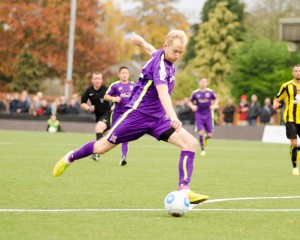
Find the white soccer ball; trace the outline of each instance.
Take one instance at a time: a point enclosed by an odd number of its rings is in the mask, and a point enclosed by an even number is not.
[[[182,216],[187,213],[189,209],[190,203],[189,199],[187,195],[184,191],[173,191],[166,196],[164,202],[164,206],[167,212],[171,215],[175,217],[179,217]]]
[[[57,132],[57,128],[51,127],[49,127],[48,132],[52,133],[56,133]]]

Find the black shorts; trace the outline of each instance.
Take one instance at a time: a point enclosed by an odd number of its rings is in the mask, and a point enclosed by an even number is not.
[[[106,130],[110,128],[110,121],[111,111],[106,111],[105,113],[101,114],[95,114],[96,120],[96,122],[102,121],[103,122],[107,125],[107,129]]]
[[[286,125],[286,135],[288,139],[297,139],[297,134],[300,138],[300,124],[296,124],[295,122],[287,122]]]

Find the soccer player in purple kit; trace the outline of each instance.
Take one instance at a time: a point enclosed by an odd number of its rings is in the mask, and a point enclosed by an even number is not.
[[[115,147],[118,143],[133,141],[141,137],[147,133],[157,139],[171,143],[179,147],[181,150],[179,161],[179,176],[178,189],[186,192],[191,204],[198,204],[208,199],[208,196],[196,193],[190,190],[189,184],[192,176],[194,158],[197,147],[197,141],[189,132],[184,129],[174,110],[170,96],[174,87],[175,73],[174,62],[179,59],[183,52],[187,43],[187,36],[182,30],[172,30],[167,35],[163,45],[163,49],[157,50],[138,35],[134,34],[131,39],[134,44],[143,47],[145,51],[152,55],[152,58],[146,63],[141,72],[140,77],[131,95],[129,104],[125,105],[128,109],[118,120],[105,137],[97,141],[92,141],[87,143],[75,151],[69,152],[57,162],[53,170],[53,176],[60,176],[67,168],[71,164],[76,160],[83,158],[93,153],[103,154]]]
[[[199,88],[193,92],[190,98],[189,106],[195,114],[195,120],[196,128],[198,132],[200,145],[201,149],[201,156],[205,156],[206,154],[204,146],[206,145],[207,138],[211,138],[213,133],[213,124],[212,113],[218,105],[218,100],[213,90],[207,87],[207,78],[200,78],[198,84],[199,84]],[[207,135],[205,137],[205,131]]]
[[[129,103],[129,98],[134,87],[135,83],[131,81],[129,81],[129,71],[127,67],[122,65],[119,69],[119,81],[117,81],[111,84],[106,93],[104,97],[105,100],[110,101],[113,103],[112,109],[111,120],[111,126],[113,126],[121,115],[126,112],[127,108],[126,109],[126,104]],[[120,166],[125,166],[127,163],[126,159],[128,151],[128,142],[123,142],[122,145],[122,155],[120,163]]]

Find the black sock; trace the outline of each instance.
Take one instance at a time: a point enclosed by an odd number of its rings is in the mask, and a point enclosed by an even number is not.
[[[297,157],[298,147],[295,147],[291,145],[290,148],[290,155],[293,167],[294,168],[298,167],[297,166]]]
[[[103,137],[103,133],[96,133],[96,140],[98,140],[102,138]]]

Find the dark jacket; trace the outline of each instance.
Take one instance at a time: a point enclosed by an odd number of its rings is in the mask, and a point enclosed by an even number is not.
[[[229,123],[233,123],[234,119],[235,107],[233,105],[229,106],[227,105],[223,110],[224,118],[224,122]]]
[[[258,119],[256,118],[260,115],[261,111],[261,108],[259,103],[257,102],[253,103],[252,102],[249,106],[248,115],[248,120],[253,119]]]

